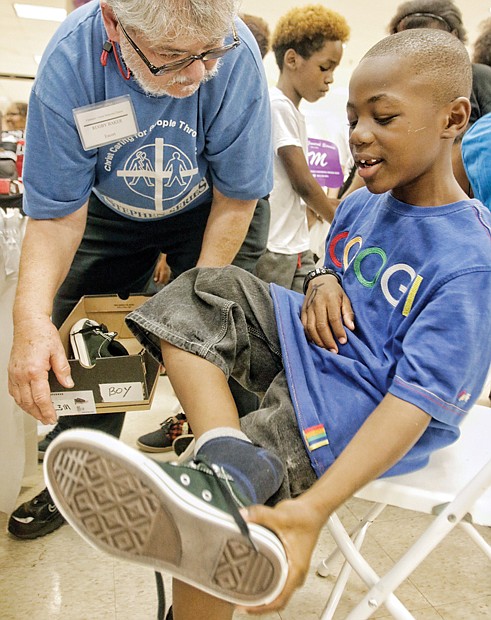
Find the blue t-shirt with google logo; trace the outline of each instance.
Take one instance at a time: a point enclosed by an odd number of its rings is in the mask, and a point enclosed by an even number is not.
[[[347,331],[348,343],[339,347],[339,354],[334,354],[307,341],[300,317],[303,296],[275,285],[271,287],[287,379],[301,434],[316,474],[321,475],[346,446],[368,416],[387,393],[418,406],[431,416],[430,426],[414,447],[388,474],[402,473],[425,466],[430,452],[455,440],[459,435],[458,425],[480,394],[491,360],[491,219],[489,211],[476,199],[435,207],[418,207],[399,202],[390,193],[374,195],[364,188],[347,197],[339,206],[327,239],[325,264],[339,273],[355,314],[355,332]]]

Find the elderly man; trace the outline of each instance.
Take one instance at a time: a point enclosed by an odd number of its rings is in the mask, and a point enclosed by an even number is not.
[[[14,337],[9,376],[9,391],[21,408],[44,423],[56,422],[47,379],[50,367],[64,387],[73,387],[68,364],[57,330],[79,298],[87,294],[125,293],[141,291],[152,274],[159,252],[165,253],[174,276],[196,265],[215,267],[235,263],[251,269],[264,247],[268,224],[255,221],[265,216],[255,208],[258,199],[268,194],[272,185],[269,100],[261,60],[252,34],[236,16],[236,0],[105,0],[91,3],[72,13],[58,30],[44,54],[30,100],[26,142],[24,210],[30,217],[25,237],[14,314]],[[35,538],[57,529],[63,522],[46,489],[12,513],[8,531],[19,538]],[[119,436],[124,417],[120,414],[63,418],[63,428],[85,425]],[[249,257],[239,259],[243,242]]]

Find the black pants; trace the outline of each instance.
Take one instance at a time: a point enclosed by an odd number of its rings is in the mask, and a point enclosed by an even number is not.
[[[158,221],[136,222],[123,217],[105,206],[93,193],[89,201],[87,222],[85,232],[68,274],[56,295],[52,319],[55,326],[60,327],[80,298],[85,295],[116,293],[123,297],[144,291],[161,252],[167,254],[167,263],[175,277],[196,265],[201,250],[202,240],[210,210],[211,204]],[[246,238],[233,263],[251,272],[259,257],[265,250],[269,228],[269,202],[262,198],[258,203]],[[105,431],[119,438],[124,420],[124,413],[110,413],[101,415],[61,416],[59,424],[62,429],[84,427]],[[242,415],[256,408],[256,397],[239,386],[230,384],[239,410]]]

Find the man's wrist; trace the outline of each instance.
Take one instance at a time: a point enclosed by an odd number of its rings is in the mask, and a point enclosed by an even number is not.
[[[341,276],[337,272],[332,269],[325,267],[318,267],[308,273],[305,277],[303,285],[303,293],[306,294],[309,284],[314,278],[325,275],[331,275],[335,277],[340,285],[342,284]]]

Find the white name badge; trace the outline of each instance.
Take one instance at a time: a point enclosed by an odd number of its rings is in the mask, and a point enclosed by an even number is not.
[[[134,135],[138,133],[137,121],[130,95],[126,95],[102,102],[74,109],[73,112],[78,131],[84,150],[88,150],[112,143]]]

